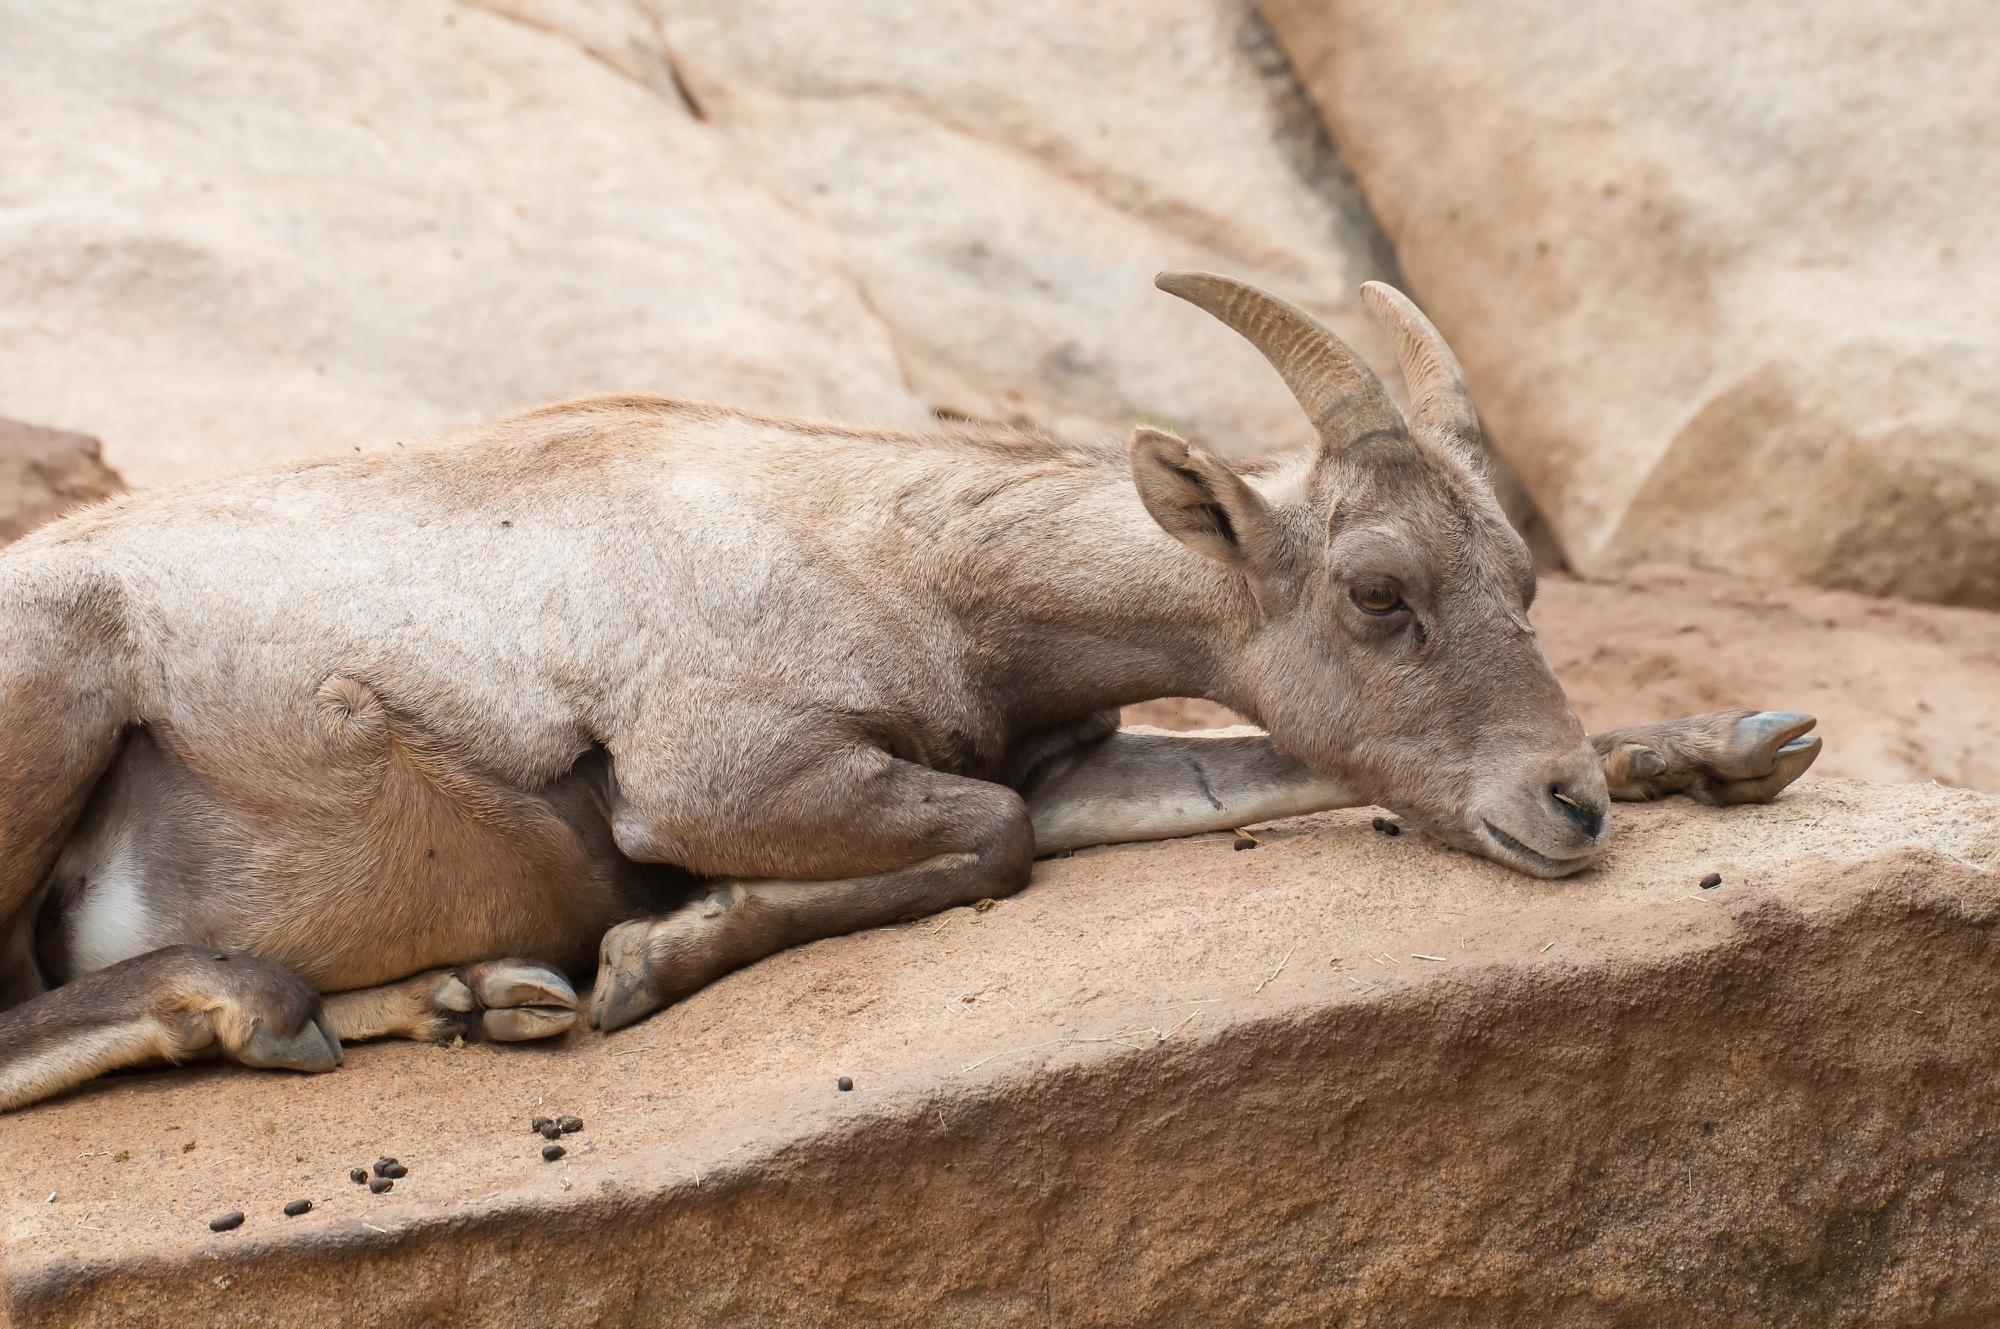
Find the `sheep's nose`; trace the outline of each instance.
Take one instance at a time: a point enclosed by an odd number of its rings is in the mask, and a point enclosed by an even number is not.
[[[1602,802],[1596,801],[1592,795],[1583,795],[1572,792],[1572,787],[1561,784],[1551,784],[1548,795],[1558,804],[1562,814],[1588,838],[1596,839],[1605,826],[1606,809]]]

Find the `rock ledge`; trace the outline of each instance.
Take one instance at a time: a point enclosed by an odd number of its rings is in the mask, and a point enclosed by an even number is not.
[[[2000,1142],[2000,975],[1993,944],[2000,913],[2000,802],[1964,791],[1812,779],[1772,807],[1717,812],[1682,803],[1620,810],[1610,861],[1579,880],[1537,883],[1407,837],[1373,835],[1365,810],[1279,824],[1249,853],[1222,837],[1097,851],[1044,865],[1020,898],[776,956],[628,1033],[554,1049],[360,1047],[337,1074],[307,1079],[218,1067],[125,1077],[1,1121],[9,1309],[20,1324],[545,1323],[1147,1324],[1973,1325],[1999,1316]],[[544,1164],[527,1119],[540,1111],[584,1118],[561,1163]],[[389,1153],[411,1169],[390,1195],[370,1196],[345,1173]],[[207,1219],[237,1208],[248,1221],[217,1235]]]

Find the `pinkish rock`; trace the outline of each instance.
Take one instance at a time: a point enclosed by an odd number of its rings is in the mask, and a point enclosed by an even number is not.
[[[13,540],[70,509],[103,499],[125,487],[117,474],[103,463],[97,439],[80,434],[0,418],[0,543]]]

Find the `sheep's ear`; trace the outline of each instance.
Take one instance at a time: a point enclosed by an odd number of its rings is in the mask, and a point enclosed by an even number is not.
[[[1130,460],[1135,485],[1147,511],[1164,530],[1197,552],[1255,577],[1275,572],[1280,546],[1278,531],[1266,502],[1225,462],[1205,449],[1160,430],[1140,426],[1131,437]]]

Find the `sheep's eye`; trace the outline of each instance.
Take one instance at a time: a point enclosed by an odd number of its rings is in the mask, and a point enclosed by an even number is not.
[[[1361,586],[1350,592],[1353,603],[1364,612],[1375,615],[1388,615],[1404,608],[1404,600],[1394,589],[1386,586]]]

